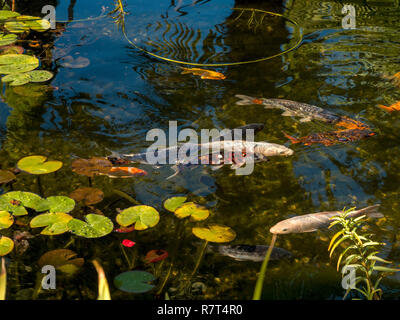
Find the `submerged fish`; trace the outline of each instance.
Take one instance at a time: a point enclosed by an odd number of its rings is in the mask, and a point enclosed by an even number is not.
[[[330,146],[335,144],[355,141],[376,135],[377,134],[369,130],[355,129],[348,130],[342,130],[330,132],[317,133],[307,136],[299,138],[295,138],[283,132],[284,134],[293,144],[298,143],[302,143],[305,145],[310,145],[316,143],[322,144],[326,146]]]
[[[322,212],[303,215],[294,217],[278,222],[277,224],[270,228],[270,232],[274,234],[285,234],[296,233],[313,232],[319,229],[326,228],[330,225],[332,221],[331,218],[339,215],[343,212],[340,211],[332,211],[328,212]],[[381,218],[384,216],[376,210],[381,206],[379,204],[364,208],[359,210],[351,211],[347,217],[350,218],[355,218],[364,215],[371,218]]]
[[[340,121],[335,124],[337,126],[343,127],[347,129],[342,130],[340,131],[344,131],[348,129],[369,129],[371,128],[367,125],[359,121],[342,116]]]
[[[389,106],[379,105],[377,106],[385,110],[390,112],[395,111],[399,111],[400,109],[400,101],[399,101],[394,104],[388,107]]]
[[[228,256],[236,260],[241,261],[248,261],[261,262],[263,261],[268,250],[269,246],[261,245],[209,245],[212,249],[216,251],[225,256]],[[282,248],[274,247],[271,253],[270,260],[274,260],[289,259],[293,258],[293,254]]]
[[[194,75],[200,76],[202,80],[203,79],[220,80],[226,79],[226,76],[221,73],[215,71],[198,68],[182,68],[184,71],[181,72],[181,74],[188,74],[190,73]]]
[[[297,102],[289,100],[281,99],[276,99],[254,98],[249,96],[243,95],[234,95],[241,100],[235,103],[238,105],[243,105],[260,104],[265,106],[265,108],[270,109],[276,108],[284,111],[282,115],[285,116],[296,116],[301,117],[300,122],[307,122],[313,120],[318,120],[332,124],[338,123],[341,119],[340,116],[316,106],[304,103]]]

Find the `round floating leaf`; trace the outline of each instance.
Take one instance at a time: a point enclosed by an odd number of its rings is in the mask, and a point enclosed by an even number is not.
[[[11,227],[14,222],[14,218],[13,217],[9,212],[5,211],[0,211],[0,230],[2,229],[6,229],[10,227]]]
[[[62,272],[71,274],[77,271],[81,267],[83,266],[84,262],[84,258],[74,258],[78,255],[76,253],[70,250],[66,249],[56,249],[58,250],[53,250],[46,253],[42,255],[38,262],[39,267],[42,267],[46,265],[52,265],[58,270],[62,271]]]
[[[79,57],[75,59],[71,56],[67,56],[59,60],[61,61],[61,66],[67,68],[84,68],[88,66],[90,64],[90,60],[84,57]]]
[[[72,199],[68,197],[64,196],[52,196],[45,199],[43,199],[35,209],[35,210],[39,212],[44,211],[49,211],[52,213],[59,213],[57,212],[67,213],[73,210],[75,206],[75,201]]]
[[[33,30],[40,32],[43,32],[49,29],[50,29],[51,25],[49,21],[38,17],[29,17],[29,19],[25,18],[29,16],[21,16],[16,19],[20,20],[24,20],[23,21],[27,26]]]
[[[143,293],[151,290],[155,286],[147,283],[156,279],[152,274],[144,271],[129,271],[120,274],[114,278],[114,283],[117,288],[123,291],[131,293]]]
[[[187,197],[183,196],[179,196],[177,197],[173,197],[169,198],[164,201],[163,205],[165,209],[171,212],[173,212],[184,203],[187,199]]]
[[[46,213],[37,216],[32,219],[29,225],[33,228],[42,227],[47,227],[40,234],[47,235],[58,235],[70,231],[67,225],[73,218],[69,215],[65,213]]]
[[[160,217],[158,211],[152,207],[144,205],[138,205],[126,209],[122,211],[117,215],[116,220],[120,225],[125,227],[130,225],[135,224],[135,230],[144,230],[148,228],[153,227],[159,222]]]
[[[168,252],[165,250],[160,249],[158,250],[152,250],[147,253],[144,259],[146,263],[155,263],[165,259],[168,257]]]
[[[29,26],[22,21],[6,21],[4,25],[5,28],[9,31],[15,33],[22,33],[29,30]]]
[[[7,183],[17,178],[16,177],[11,171],[7,170],[0,170],[0,184]]]
[[[25,157],[18,161],[17,166],[20,170],[33,174],[45,174],[53,172],[59,170],[62,166],[62,162],[60,161],[46,161],[47,157],[43,156],[27,156],[29,157]]]
[[[0,196],[0,210],[4,210],[9,212],[16,216],[27,215],[26,207],[39,211],[38,209],[42,206],[43,199],[39,196],[35,194],[30,192],[17,191],[13,191],[7,193]]]
[[[209,225],[207,228],[201,227],[196,227],[192,228],[192,231],[195,236],[201,239],[211,242],[215,242],[220,243],[229,242],[235,239],[236,235],[236,233],[229,227],[223,225],[211,224],[213,225]]]
[[[12,251],[14,247],[14,243],[12,239],[9,238],[4,236],[0,236],[0,256],[2,256],[6,255]]]
[[[210,214],[208,209],[192,202],[188,202],[179,207],[175,210],[175,216],[182,219],[190,216],[191,221],[199,221],[207,219],[209,215]]]
[[[100,189],[94,188],[86,187],[84,188],[79,188],[73,191],[70,195],[71,198],[78,202],[83,201],[85,205],[89,205],[96,204],[102,201],[104,196],[104,194]]]
[[[35,70],[27,73],[30,77],[30,82],[44,82],[49,80],[53,77],[53,73],[49,71],[43,70]]]
[[[10,85],[13,86],[18,86],[26,84],[30,82],[31,78],[28,73],[11,73],[1,78],[2,82],[10,82]]]
[[[76,219],[72,219],[68,224],[68,228],[76,235],[88,238],[96,238],[104,236],[112,232],[114,226],[113,225],[112,221],[108,218],[104,216],[93,214],[89,214],[85,216],[86,222]]]
[[[104,158],[94,157],[95,158],[87,159],[78,159],[73,161],[72,164],[72,171],[73,171],[81,175],[92,177],[96,175],[109,172],[110,168],[112,167],[112,163],[108,160]]]
[[[20,46],[10,45],[9,46],[1,47],[0,50],[0,55],[13,54],[23,54],[24,50],[24,48]]]
[[[39,66],[39,61],[36,57],[28,55],[22,54],[7,54],[0,56],[0,74],[20,73],[25,72],[31,71],[35,69]]]
[[[13,34],[9,34],[5,35],[4,34],[0,35],[0,46],[4,46],[9,45],[17,41],[17,35]]]
[[[4,20],[15,17],[19,16],[21,15],[17,12],[6,10],[0,10],[0,20]]]

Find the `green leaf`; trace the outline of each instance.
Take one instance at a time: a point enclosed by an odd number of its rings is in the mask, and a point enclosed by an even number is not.
[[[332,238],[330,242],[328,247],[328,251],[330,251],[330,249],[334,243],[337,238],[345,232],[345,230],[340,230],[342,231],[337,232]]]
[[[39,66],[39,61],[36,57],[28,55],[22,54],[7,54],[0,56],[0,74],[4,74],[19,73],[31,71],[35,69]]]
[[[122,273],[118,275],[114,278],[114,285],[119,289],[126,292],[133,293],[143,293],[151,290],[155,286],[148,283],[156,279],[152,274],[144,271],[138,271],[129,271]]]
[[[7,193],[0,196],[0,210],[4,210],[10,212],[15,216],[19,216],[29,214],[24,207],[30,208],[36,210],[40,207],[43,200],[40,196],[30,192],[18,191],[12,191]]]
[[[49,80],[53,78],[53,73],[49,71],[45,70],[35,70],[27,73],[30,77],[30,82],[44,82]]]
[[[331,257],[334,251],[340,244],[341,243],[347,239],[351,238],[350,237],[349,235],[346,235],[344,236],[333,245],[330,252],[330,257]]]
[[[23,85],[29,83],[31,79],[28,73],[11,73],[1,78],[2,82],[10,82],[10,85],[13,86],[18,86]]]
[[[126,227],[132,224],[135,224],[135,230],[144,230],[148,228],[153,227],[158,224],[160,217],[158,211],[154,208],[149,206],[143,205],[138,205],[126,209],[119,213],[116,218],[117,222],[122,226]]]
[[[199,221],[207,219],[209,215],[210,214],[208,209],[202,206],[196,204],[192,202],[188,202],[179,207],[175,210],[175,216],[181,219],[184,218],[189,217],[193,221]]]
[[[0,20],[6,20],[10,18],[13,18],[19,16],[21,15],[17,12],[12,11],[8,10],[0,10]]]
[[[362,246],[363,247],[371,246],[384,245],[384,243],[374,242],[375,241],[371,241],[369,242],[363,243]]]
[[[0,211],[0,230],[2,229],[6,229],[12,226],[14,222],[14,218],[13,217],[9,212],[5,211]]]
[[[391,268],[382,266],[375,266],[374,265],[373,270],[385,272],[399,272],[400,270],[400,269]]]
[[[187,199],[187,197],[183,196],[176,196],[178,197],[173,197],[166,199],[163,203],[164,208],[169,211],[172,212],[173,212],[184,203]]]
[[[389,261],[383,259],[376,256],[371,256],[371,255],[367,257],[368,260],[372,260],[381,262],[390,264],[391,263],[393,262]]]
[[[75,206],[75,201],[72,199],[66,196],[51,196],[43,200],[42,198],[42,200],[35,209],[36,211],[40,212],[45,211],[49,211],[52,213],[56,213],[60,212],[63,213],[67,213],[73,210]]]
[[[6,255],[12,251],[14,247],[14,243],[12,239],[9,238],[4,236],[0,236],[0,256],[4,256]]]
[[[220,243],[229,242],[235,239],[236,235],[236,233],[229,227],[222,225],[215,224],[211,224],[207,227],[196,227],[192,228],[192,231],[195,236],[206,241]]]
[[[38,32],[43,32],[49,29],[50,29],[51,25],[49,21],[38,17],[30,17],[34,19],[32,19],[24,20],[23,22],[30,28]],[[17,18],[21,20],[23,16],[21,16]]]
[[[73,219],[68,223],[68,227],[71,231],[73,233],[80,236],[87,238],[95,238],[102,237],[112,232],[114,226],[111,220],[105,216],[94,214],[89,214],[85,216],[86,222],[77,219]]]
[[[47,157],[38,155],[36,156],[31,156],[25,157],[18,161],[17,166],[20,170],[27,172],[31,174],[45,174],[53,172],[59,170],[62,166],[62,162],[60,161],[46,161]]]
[[[22,33],[29,30],[29,26],[24,23],[25,22],[19,21],[6,21],[4,25],[5,28],[9,31],[13,33]]]
[[[68,224],[73,218],[69,215],[65,213],[45,213],[35,217],[31,220],[30,224],[31,228],[46,227],[40,234],[47,235],[58,235],[69,231]]]
[[[14,34],[6,34],[8,35],[1,34],[0,37],[0,46],[4,46],[12,44],[16,42],[18,37]]]

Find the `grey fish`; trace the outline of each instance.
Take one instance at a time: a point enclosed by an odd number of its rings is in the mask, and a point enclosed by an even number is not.
[[[329,212],[321,212],[297,216],[278,222],[277,224],[270,228],[270,232],[274,234],[283,234],[296,233],[313,232],[319,229],[326,228],[330,225],[332,221],[331,218],[340,215],[343,211],[331,211]],[[376,212],[380,205],[379,204],[371,206],[359,210],[351,211],[347,218],[355,218],[364,215],[371,218],[382,218],[383,214]]]
[[[268,250],[269,246],[261,245],[211,245],[211,248],[216,251],[225,256],[228,256],[236,260],[241,261],[248,261],[261,262],[263,261]],[[274,260],[289,259],[293,258],[293,254],[286,250],[278,247],[274,247],[271,253],[270,260]]]
[[[265,106],[265,108],[270,109],[275,108],[283,110],[283,116],[296,116],[301,117],[300,122],[307,122],[313,120],[318,120],[332,124],[338,123],[341,119],[341,116],[335,114],[322,108],[309,104],[282,99],[276,99],[254,98],[249,96],[243,95],[236,95],[234,96],[242,100],[236,102],[237,105],[242,105],[261,104]]]

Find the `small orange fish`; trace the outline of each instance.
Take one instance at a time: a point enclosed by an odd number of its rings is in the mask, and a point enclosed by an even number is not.
[[[198,68],[182,68],[185,70],[180,74],[188,74],[190,73],[194,75],[200,76],[202,80],[203,79],[220,80],[226,79],[226,76],[221,73],[215,71]]]
[[[129,177],[135,175],[146,175],[147,173],[146,171],[133,167],[111,167],[110,170],[111,173],[115,173],[118,175],[116,176],[124,177],[124,174]],[[128,175],[125,174],[128,173]]]
[[[400,111],[400,101],[399,101],[394,104],[388,107],[389,106],[379,105],[377,106],[389,112],[396,111]]]
[[[338,130],[340,131],[344,131],[350,129],[359,129],[363,130],[368,129],[370,128],[365,124],[359,121],[345,117],[341,117],[341,119],[337,124],[336,122],[336,126],[338,126],[346,128],[345,130]]]

